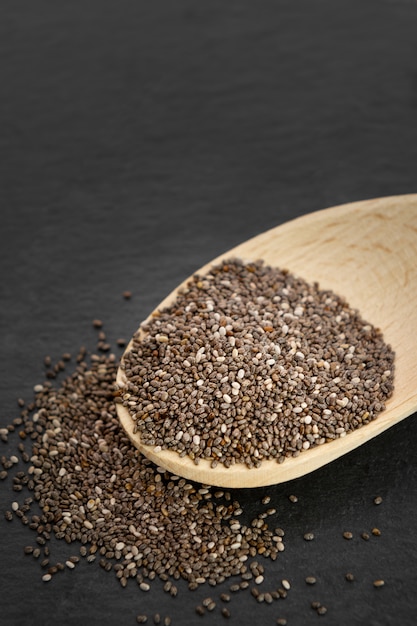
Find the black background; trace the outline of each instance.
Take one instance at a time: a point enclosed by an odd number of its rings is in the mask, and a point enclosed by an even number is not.
[[[94,318],[102,318],[109,341],[130,337],[142,319],[178,283],[210,259],[251,236],[307,212],[350,201],[417,191],[417,2],[404,0],[275,0],[245,1],[139,0],[2,0],[0,11],[0,239],[1,427],[19,415],[16,398],[31,399],[33,386],[43,380],[43,356],[48,353],[56,360],[66,351],[75,353],[81,344],[95,351]],[[416,453],[417,425],[412,416],[361,449],[304,478],[280,486],[235,494],[255,515],[263,495],[269,492],[278,511],[275,522],[286,530],[286,548],[274,565],[266,562],[269,589],[285,577],[293,583],[287,599],[259,606],[247,592],[232,598],[230,624],[272,624],[282,615],[290,626],[315,624],[380,626],[416,624],[417,545],[415,540],[417,495]],[[134,625],[136,613],[172,615],[173,625],[226,624],[218,610],[200,619],[193,609],[207,594],[215,597],[230,585],[189,592],[182,583],[176,600],[162,592],[159,583],[146,595],[133,584],[124,589],[97,565],[85,563],[56,577],[49,585],[41,582],[41,570],[32,558],[23,556],[23,547],[33,541],[31,530],[0,518],[0,623],[5,626]],[[10,479],[0,484],[0,507],[3,512],[15,497]],[[365,543],[359,534],[377,525],[383,534]],[[329,608],[321,618],[309,606],[317,598]],[[19,438],[13,437],[8,445],[0,443],[0,454],[12,454]],[[53,549],[56,559],[69,553],[59,542]],[[308,587],[303,579],[312,573],[319,579],[315,587]],[[383,577],[386,587],[374,590],[372,581]],[[302,540],[307,530],[316,533],[313,543]],[[343,577],[350,570],[358,580],[349,584]],[[355,533],[352,542],[342,538],[345,529]],[[130,302],[121,297],[127,288],[134,293]],[[384,498],[380,507],[372,503],[376,494]],[[287,500],[291,493],[299,495],[296,505]]]

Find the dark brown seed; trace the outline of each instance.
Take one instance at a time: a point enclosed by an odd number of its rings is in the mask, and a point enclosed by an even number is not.
[[[354,576],[353,574],[349,572],[350,573],[346,573],[345,577],[347,581],[351,582],[354,581]]]
[[[196,605],[195,611],[197,614],[201,616],[205,614],[205,610],[204,606],[200,605],[198,605],[197,607]]]
[[[137,623],[142,624],[147,622],[147,618],[148,619],[146,615],[137,615],[136,619]]]
[[[344,533],[343,531],[343,537],[348,540],[351,540],[353,537],[353,533],[349,531],[345,531]]]
[[[229,602],[231,598],[231,596],[230,595],[226,593],[222,593],[220,596],[220,599],[224,602]]]
[[[230,618],[231,616],[231,614],[228,608],[224,607],[221,610],[221,612],[222,616],[226,618]]]
[[[101,328],[103,326],[103,322],[99,319],[94,319],[93,322],[93,327],[99,329],[97,328]]]
[[[315,609],[316,611],[321,605],[322,604],[318,601],[312,601],[311,604],[311,608]]]
[[[122,293],[124,299],[130,299],[132,296],[132,292],[130,291],[124,291],[123,294]]]
[[[292,503],[294,503],[298,502],[298,497],[295,495],[291,495],[290,494],[289,499]]]
[[[366,540],[366,541],[370,539],[370,537],[369,533],[365,532],[362,532],[361,535],[362,539]]]
[[[159,613],[156,613],[153,618],[154,624],[159,625],[161,622],[161,617]]]
[[[372,535],[376,536],[380,536],[381,534],[381,533],[380,529],[377,528],[373,528],[372,531]]]

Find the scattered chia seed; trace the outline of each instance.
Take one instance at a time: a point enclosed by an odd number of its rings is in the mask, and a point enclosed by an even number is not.
[[[309,533],[305,533],[303,537],[305,541],[310,541],[314,540],[315,535],[311,532],[307,532]]]
[[[354,575],[351,573],[346,573],[345,577],[347,581],[351,582],[355,580]]]
[[[353,533],[349,531],[345,531],[344,533],[343,531],[343,537],[348,540],[351,540],[353,537]]]
[[[276,622],[278,626],[286,626],[287,624],[287,620],[284,618],[278,618]]]
[[[379,505],[381,504],[383,500],[381,496],[376,496],[378,497],[375,497],[373,501],[375,505]]]
[[[307,578],[306,576],[305,582],[310,585],[314,585],[316,582],[316,578],[313,576],[308,576]]]
[[[221,612],[222,616],[226,618],[230,618],[231,616],[231,614],[228,608],[224,607],[221,610]]]
[[[381,579],[378,579],[373,582],[374,587],[378,588],[383,586],[385,585],[385,581]]]
[[[365,539],[363,540],[367,541],[371,538],[370,537],[369,533],[365,532],[362,532],[361,535],[362,539]]]
[[[371,532],[372,532],[372,535],[376,536],[380,536],[381,534],[381,533],[380,529],[375,527],[376,528],[373,528]]]
[[[133,337],[131,350],[124,355],[121,366],[125,375],[125,382],[121,384],[119,401],[128,409],[142,443],[176,451],[182,456],[189,455],[197,464],[200,458],[208,459],[212,465],[242,463],[250,467],[259,467],[263,459],[275,459],[280,462],[303,451],[343,436],[376,418],[393,389],[393,351],[383,341],[381,333],[363,320],[345,301],[330,291],[323,291],[285,271],[268,267],[259,262],[245,264],[233,259],[214,267],[204,276],[194,275],[172,305],[156,313]]]
[[[298,497],[295,495],[291,495],[290,494],[289,499],[292,503],[294,503],[298,502]]]

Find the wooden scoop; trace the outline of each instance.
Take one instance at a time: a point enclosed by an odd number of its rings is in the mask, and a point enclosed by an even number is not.
[[[384,410],[375,420],[341,438],[301,452],[297,458],[287,458],[281,465],[274,460],[263,461],[259,469],[249,469],[243,464],[236,464],[226,469],[223,464],[211,469],[209,461],[201,459],[199,465],[171,450],[154,451],[153,447],[141,444],[139,433],[132,432],[134,423],[127,408],[117,403],[117,410],[121,423],[131,440],[147,458],[172,473],[201,483],[231,488],[247,488],[279,483],[304,475],[334,460],[373,438],[417,410],[417,194],[362,201],[335,207],[305,215],[259,235],[228,251],[200,269],[198,273],[202,275],[225,258],[239,258],[246,262],[262,259],[269,265],[284,268],[310,282],[317,281],[322,289],[330,289],[346,299],[351,306],[358,309],[364,319],[382,330],[385,340],[395,350],[395,389]],[[168,306],[175,300],[178,287],[159,305],[158,309]],[[123,369],[118,369],[117,382],[122,386],[125,380]]]

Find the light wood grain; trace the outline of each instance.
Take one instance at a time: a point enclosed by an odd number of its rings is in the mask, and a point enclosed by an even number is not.
[[[202,483],[225,487],[252,487],[279,483],[304,475],[336,459],[373,438],[417,410],[417,194],[375,199],[348,204],[312,213],[265,232],[226,252],[198,271],[203,274],[213,265],[224,259],[235,257],[247,261],[262,259],[270,265],[287,269],[310,282],[318,281],[321,288],[328,288],[345,297],[351,306],[357,308],[365,319],[382,330],[386,342],[391,344],[396,353],[395,390],[384,411],[376,420],[344,437],[303,452],[296,458],[290,458],[279,464],[275,461],[264,461],[259,469],[251,469],[239,464],[227,469],[220,465],[212,469],[208,461],[202,461],[197,467],[188,457],[180,458],[176,452],[166,450],[156,454],[152,447],[141,444],[138,434],[133,434],[133,422],[127,409],[118,403],[117,408],[120,421],[133,443],[152,461],[174,473]],[[158,309],[168,305],[176,298],[176,289],[160,305]],[[117,380],[121,385],[124,381],[123,370],[119,369]]]

